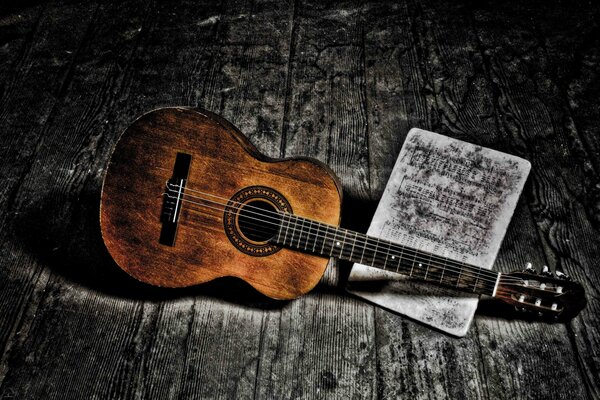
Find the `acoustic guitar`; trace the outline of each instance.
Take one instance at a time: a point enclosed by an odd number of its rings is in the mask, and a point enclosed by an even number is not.
[[[342,188],[334,173],[324,163],[308,158],[272,159],[260,154],[238,129],[224,119],[208,111],[186,108],[163,108],[145,114],[125,130],[114,150],[103,182],[100,217],[102,235],[108,251],[121,269],[142,282],[163,287],[187,287],[227,276],[240,278],[268,297],[276,299],[292,299],[307,293],[318,283],[331,257],[372,266],[459,291],[495,297],[516,307],[553,320],[569,320],[585,306],[584,290],[580,284],[572,281],[564,274],[536,273],[532,268],[507,274],[484,269],[339,227],[342,198]]]

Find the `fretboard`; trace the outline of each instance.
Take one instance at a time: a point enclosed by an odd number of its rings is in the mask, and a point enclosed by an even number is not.
[[[283,214],[278,232],[272,241],[289,248],[309,253],[336,258],[374,267],[420,280],[466,292],[489,295],[494,296],[499,279],[500,273],[488,270],[404,246],[385,240],[369,236],[349,230],[328,225],[290,214]]]

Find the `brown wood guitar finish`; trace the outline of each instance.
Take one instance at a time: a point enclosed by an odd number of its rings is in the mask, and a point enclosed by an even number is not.
[[[284,248],[269,256],[257,256],[246,254],[235,247],[224,232],[223,213],[212,209],[200,211],[182,202],[174,247],[160,244],[161,214],[166,181],[171,177],[177,152],[192,154],[186,187],[218,195],[228,199],[242,189],[252,186],[264,186],[275,189],[285,197],[296,215],[337,226],[340,220],[342,190],[333,172],[320,162],[306,158],[275,160],[262,155],[234,126],[220,117],[207,111],[185,108],[164,108],[147,113],[136,121],[124,132],[115,149],[107,169],[102,191],[100,215],[102,235],[107,248],[119,267],[138,280],[154,285],[166,287],[183,287],[203,283],[220,277],[231,276],[242,279],[267,296],[277,299],[292,299],[309,291],[317,284],[327,265],[329,259]]]

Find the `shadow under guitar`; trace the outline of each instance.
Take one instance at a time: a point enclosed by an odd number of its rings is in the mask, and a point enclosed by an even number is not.
[[[59,192],[52,192],[32,203],[18,214],[14,220],[13,239],[25,252],[36,257],[41,264],[48,267],[55,274],[70,282],[107,295],[134,300],[160,301],[191,296],[205,296],[220,299],[227,302],[264,309],[281,308],[289,302],[273,300],[259,293],[243,281],[233,278],[223,278],[200,285],[184,288],[162,288],[149,285],[132,278],[118,267],[109,254],[101,237],[99,220],[100,190],[99,185],[97,189],[85,191],[77,196],[69,196]]]

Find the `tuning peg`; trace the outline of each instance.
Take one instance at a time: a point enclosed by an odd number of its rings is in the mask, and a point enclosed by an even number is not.
[[[570,276],[560,271],[556,271],[556,276],[560,279],[566,280],[570,280]]]
[[[524,271],[525,272],[529,273],[533,273],[534,274],[538,272],[532,267],[532,263],[530,262],[528,262]]]
[[[541,274],[551,277],[553,276],[553,274],[549,269],[547,265],[544,265],[542,269]]]

